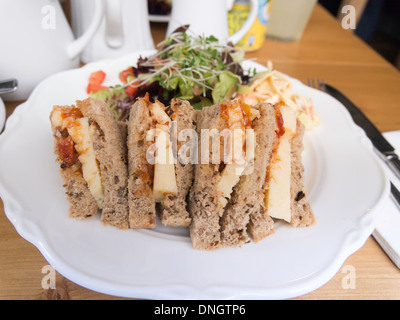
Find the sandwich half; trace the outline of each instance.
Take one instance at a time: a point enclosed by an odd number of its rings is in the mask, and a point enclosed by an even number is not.
[[[198,118],[197,126],[198,134],[201,138],[199,148],[199,163],[195,169],[195,178],[190,195],[189,206],[192,217],[192,223],[190,227],[190,235],[194,249],[212,250],[227,246],[240,246],[248,241],[247,227],[251,217],[261,213],[254,228],[265,236],[273,233],[273,221],[268,215],[264,214],[262,186],[265,180],[267,166],[272,149],[275,126],[272,122],[275,114],[272,106],[268,104],[260,104],[256,110],[238,100],[233,100],[226,103],[203,108]],[[232,139],[222,140],[226,136],[221,132],[230,132]],[[221,158],[221,153],[226,154],[232,151],[231,157]],[[242,150],[242,157],[234,155]],[[219,153],[220,158],[216,160],[215,153]],[[214,148],[215,141],[218,148]]]
[[[251,240],[257,242],[274,233],[274,220],[285,220],[294,227],[312,226],[316,221],[306,196],[304,184],[304,170],[302,159],[304,127],[290,107],[280,104],[273,106],[267,103],[261,103],[251,107],[238,100],[234,100],[202,109],[197,124],[198,134],[201,138],[199,149],[199,163],[195,169],[195,179],[190,194],[189,207],[192,217],[190,234],[194,249],[212,250],[224,247],[239,247]],[[242,131],[242,137],[246,137],[243,147],[245,161],[240,163],[233,161],[228,163],[220,158],[220,164],[211,161],[217,149],[208,146],[214,140],[220,143],[219,149],[227,150],[226,141],[222,142],[222,133],[225,129]],[[227,148],[236,152],[235,143]],[[234,141],[239,136],[233,135]],[[205,130],[208,134],[202,134]]]
[[[279,138],[273,150],[264,186],[264,196],[265,210],[271,218],[285,221],[295,227],[307,227],[315,224],[315,218],[310,204],[307,198],[304,183],[304,167],[302,162],[303,140],[305,127],[297,117],[296,112],[286,105],[280,104],[274,105],[277,116]]]
[[[143,98],[139,98],[132,107],[128,125],[128,140],[127,138],[129,171],[128,186],[128,196],[130,205],[129,218],[131,228],[154,228],[156,224],[156,215],[158,210],[160,221],[166,226],[185,227],[189,226],[191,219],[186,207],[186,198],[193,180],[194,169],[192,161],[182,162],[179,156],[179,150],[186,141],[181,141],[180,136],[186,130],[195,130],[195,112],[189,102],[178,99],[171,100],[171,105],[166,107],[158,101],[151,103],[147,95]]]
[[[254,161],[248,165],[253,166],[252,170],[241,176],[239,181],[233,190],[232,195],[221,220],[221,234],[223,246],[241,246],[250,241],[250,237],[255,243],[274,233],[274,222],[265,210],[263,189],[268,171],[272,154],[279,138],[276,130],[277,126],[275,110],[272,105],[265,103],[260,103],[254,107],[259,111],[259,116],[253,120],[252,126],[255,136]]]
[[[80,101],[76,101],[76,105],[66,106],[54,106],[50,116],[51,125],[54,137],[54,149],[60,168],[60,172],[65,184],[67,199],[70,203],[69,216],[77,218],[85,218],[92,217],[101,209],[101,222],[123,229],[128,229],[127,171],[126,158],[126,145],[113,114],[105,102],[91,98]]]

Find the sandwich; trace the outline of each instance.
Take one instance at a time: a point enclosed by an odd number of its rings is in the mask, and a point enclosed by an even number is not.
[[[227,246],[240,246],[249,241],[248,227],[251,216],[253,220],[252,233],[264,238],[273,233],[273,220],[262,210],[264,197],[262,191],[263,184],[265,179],[269,156],[272,152],[273,137],[275,128],[273,124],[274,110],[270,104],[260,104],[255,109],[237,100],[233,100],[226,103],[204,108],[198,118],[198,134],[201,138],[199,157],[203,158],[195,168],[195,179],[190,195],[189,206],[192,217],[192,223],[190,227],[190,235],[194,249],[212,250]],[[230,150],[233,154],[228,161],[221,159],[220,163],[211,160],[219,149],[207,146],[214,141],[220,141],[220,154]],[[226,143],[222,144],[221,139],[221,132],[231,132],[232,139]],[[234,156],[242,150],[242,157]],[[242,141],[235,145],[237,140]]]
[[[127,140],[128,154],[128,169],[129,175],[128,180],[129,218],[130,228],[152,228],[156,226],[157,214],[163,226],[188,227],[192,221],[187,208],[186,199],[193,180],[194,172],[194,166],[193,161],[184,161],[184,154],[179,151],[186,149],[181,147],[187,142],[181,135],[195,130],[195,112],[189,102],[178,99],[173,99],[170,106],[164,106],[160,101],[150,102],[147,94],[144,98],[140,98],[132,105],[128,125],[128,136]]]
[[[267,103],[259,103],[252,108],[238,99],[204,108],[198,117],[197,130],[201,140],[199,148],[199,163],[195,168],[195,176],[189,199],[189,210],[191,214],[190,236],[194,249],[213,250],[223,247],[239,247],[251,241],[257,242],[274,233],[274,220],[281,219],[288,221],[294,226],[308,226],[314,224],[314,218],[304,190],[303,179],[304,169],[301,162],[302,143],[304,128],[294,112],[288,107],[279,105],[273,106]],[[220,157],[221,151],[232,150],[234,155],[242,147],[243,159],[233,156],[233,161],[227,162]],[[224,130],[239,131],[239,135],[232,134],[233,141],[222,140],[221,134]],[[208,146],[213,141],[219,141],[219,163],[213,160],[218,148]],[[244,138],[245,143],[238,143],[239,148],[234,143],[238,137]]]
[[[274,233],[274,223],[278,220],[285,221],[293,227],[308,227],[316,223],[304,186],[304,167],[302,163],[303,140],[305,129],[294,110],[281,103],[274,105],[265,102],[250,106],[237,99],[196,110],[185,100],[173,99],[168,107],[158,101],[151,102],[147,96],[138,99],[131,107],[129,120],[125,123],[117,122],[107,104],[100,100],[89,98],[70,106],[54,106],[50,118],[54,139],[54,148],[69,203],[69,216],[79,219],[92,217],[100,210],[102,222],[122,229],[133,228],[155,228],[158,217],[163,225],[177,227],[188,227],[193,248],[203,250],[213,250],[225,247],[239,247],[251,241],[256,243]]]
[[[69,216],[79,219],[93,217],[99,210],[101,214],[101,220],[104,224],[108,224],[123,229],[129,228],[128,213],[126,149],[126,145],[113,114],[105,102],[91,98],[80,101],[76,101],[76,105],[66,106],[54,106],[50,116],[50,120],[54,138],[54,149],[60,169],[66,191],[66,195],[69,202]]]
[[[309,202],[307,198],[304,183],[304,167],[302,162],[303,140],[305,128],[301,121],[299,120],[295,111],[286,105],[279,103],[274,106],[276,114],[277,132],[275,143],[270,161],[266,179],[263,187],[265,208],[268,215],[276,220],[282,220],[294,227],[307,227],[315,224],[315,218]]]

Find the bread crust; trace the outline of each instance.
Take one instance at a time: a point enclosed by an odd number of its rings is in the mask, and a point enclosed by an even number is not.
[[[204,129],[217,129],[220,133],[225,127],[225,120],[219,117],[220,113],[220,105],[213,105],[215,106],[205,107],[198,115],[197,128],[197,132],[199,139],[199,158],[198,163],[195,167],[194,182],[190,192],[188,205],[192,220],[189,230],[192,243],[194,249],[207,250],[214,250],[221,247],[220,223],[220,219],[223,215],[224,209],[218,200],[217,184],[219,176],[219,171],[215,169],[215,165],[211,163],[212,155],[212,149],[210,146],[208,156],[210,160],[208,164],[202,164],[201,158],[202,148],[204,143],[201,139],[201,131]]]
[[[98,211],[98,207],[97,203],[95,199],[90,192],[87,184],[78,168],[79,164],[75,166],[70,168],[60,168],[60,175],[64,181],[64,185],[66,196],[69,203],[69,217],[80,219],[84,219],[93,217]],[[60,165],[61,167],[61,162],[57,160]]]
[[[89,98],[84,100],[76,102],[77,106],[82,112],[84,116],[89,118],[89,122],[93,122],[94,125],[93,136],[95,155],[99,165],[104,195],[101,217],[101,222],[123,229],[127,229],[129,225],[128,220],[127,175],[126,144],[121,133],[119,126],[107,104],[103,101],[98,99]]]
[[[294,227],[308,227],[314,225],[316,221],[310,204],[307,198],[305,190],[304,181],[305,174],[304,173],[304,166],[302,160],[302,153],[304,148],[303,141],[305,130],[305,128],[301,121],[297,119],[296,130],[296,135],[293,137],[291,147],[291,155],[292,159],[291,166],[291,225]]]
[[[128,129],[127,148],[128,146],[128,190],[129,212],[129,224],[130,228],[154,228],[156,225],[156,214],[155,203],[152,190],[152,183],[153,169],[146,159],[146,154],[149,144],[146,140],[147,133],[152,127],[152,121],[149,114],[147,103],[142,99],[138,99],[131,107]]]
[[[256,144],[253,168],[252,172],[241,176],[238,184],[234,187],[232,195],[223,215],[221,222],[221,234],[223,246],[241,246],[250,240],[248,234],[256,242],[273,233],[273,221],[264,210],[264,200],[263,187],[273,148],[275,137],[275,112],[273,106],[267,103],[263,103],[256,106],[260,113],[260,117],[254,120],[252,126],[256,139]]]
[[[177,162],[175,165],[175,173],[178,190],[178,195],[167,195],[159,206],[159,216],[161,221],[164,225],[178,227],[188,227],[191,222],[191,218],[187,208],[187,204],[186,200],[194,178],[194,164],[190,162],[188,163],[183,163],[179,156],[179,152],[186,141],[179,141],[182,139],[178,139],[180,133],[185,129],[195,130],[196,126],[195,111],[188,101],[177,99],[172,99],[170,108],[172,109],[174,117],[173,121],[176,121],[177,130],[171,134],[172,141],[177,141],[177,145],[176,149],[178,157]],[[174,138],[173,133],[178,136]]]

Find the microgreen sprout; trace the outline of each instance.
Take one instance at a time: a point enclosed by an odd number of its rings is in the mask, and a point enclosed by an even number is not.
[[[137,78],[126,84],[130,86],[142,87],[158,81],[160,86],[169,91],[180,90],[185,92],[180,92],[180,96],[193,96],[201,92],[204,97],[215,88],[215,84],[219,82],[219,75],[230,72],[241,82],[245,76],[237,58],[242,61],[243,54],[237,54],[237,50],[230,44],[225,44],[221,42],[214,36],[205,37],[203,36],[193,36],[189,34],[184,26],[181,31],[174,32],[157,46],[158,51],[152,55],[140,61],[140,68],[146,70],[146,72],[137,72]]]

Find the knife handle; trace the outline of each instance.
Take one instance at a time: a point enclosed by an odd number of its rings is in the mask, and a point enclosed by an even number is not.
[[[398,154],[392,153],[391,154],[387,154],[386,157],[387,163],[388,165],[398,178],[400,179],[400,161],[397,155]]]

